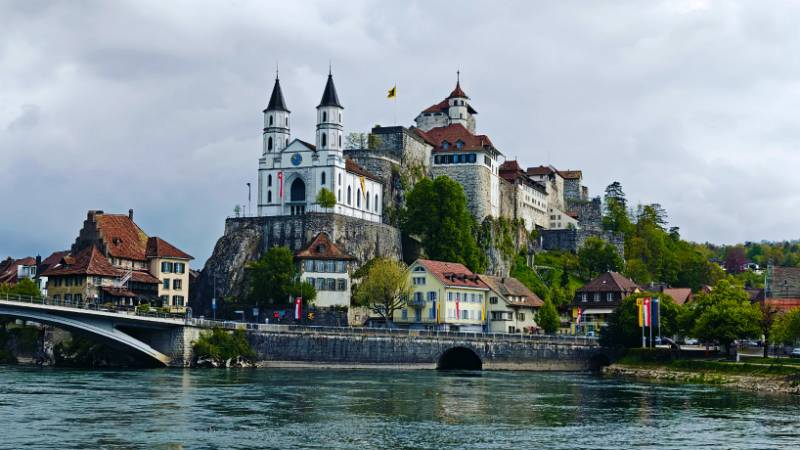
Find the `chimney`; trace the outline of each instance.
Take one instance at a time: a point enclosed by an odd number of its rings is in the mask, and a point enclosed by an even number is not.
[[[133,220],[133,213],[134,213],[133,209],[129,209],[128,214],[129,219],[132,220]]]

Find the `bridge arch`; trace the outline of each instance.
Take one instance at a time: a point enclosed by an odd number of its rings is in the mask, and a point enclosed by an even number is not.
[[[26,308],[13,308],[1,307],[0,316],[4,316],[47,324],[67,329],[79,331],[105,339],[122,345],[127,348],[137,351],[151,358],[164,365],[169,365],[171,358],[155,349],[146,343],[116,328],[113,324],[109,323],[81,318],[77,319],[69,317]]]
[[[456,346],[443,351],[437,360],[437,370],[482,370],[483,362],[478,354],[473,349],[463,346]]]

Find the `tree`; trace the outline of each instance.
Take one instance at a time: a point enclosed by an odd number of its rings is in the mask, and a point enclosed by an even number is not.
[[[641,345],[641,337],[642,331],[638,324],[638,307],[636,303],[637,299],[647,297],[659,297],[660,328],[662,336],[674,336],[679,330],[679,320],[680,306],[676,305],[671,297],[662,294],[646,293],[637,293],[625,298],[609,317],[607,327],[601,330],[600,343],[605,346],[614,347],[637,347]]]
[[[280,304],[287,302],[293,293],[292,288],[295,281],[297,271],[291,250],[287,247],[273,247],[267,251],[261,259],[250,264],[249,269],[251,275],[250,298],[253,303],[258,306]]]
[[[437,260],[462,263],[474,272],[483,272],[485,263],[479,252],[475,237],[476,224],[467,207],[467,200],[462,187],[459,183],[445,176],[441,176],[433,180],[425,178],[418,182],[407,195],[406,208],[401,224],[403,231],[409,234],[419,236],[428,258]]]
[[[764,338],[763,345],[763,358],[768,358],[769,347],[771,342],[771,335],[774,324],[778,317],[779,310],[774,306],[767,303],[766,298],[757,303],[761,312],[761,319],[758,323]]]
[[[22,296],[31,297],[41,297],[41,293],[38,287],[34,281],[27,278],[22,278],[17,284],[10,288],[10,293]]]
[[[617,251],[615,246],[597,237],[589,237],[584,243],[578,251],[580,269],[586,278],[593,278],[602,273],[609,271],[617,271],[621,269],[622,265],[622,260]]]
[[[762,314],[758,306],[750,303],[748,294],[741,288],[732,284],[727,280],[720,280],[710,293],[698,295],[692,305],[684,324],[688,333],[704,342],[717,342],[724,347],[726,354],[730,354],[730,344],[738,339],[757,336],[760,332],[759,324],[762,319]]]
[[[219,365],[228,366],[232,360],[237,359],[251,360],[255,357],[255,353],[249,344],[247,340],[245,331],[240,329],[235,330],[231,333],[221,328],[213,328],[212,330],[203,332],[197,341],[193,342],[193,350],[196,359],[210,359]]]
[[[345,149],[364,149],[368,148],[368,133],[350,132],[345,137]]]
[[[551,334],[558,330],[560,323],[560,318],[553,302],[549,299],[545,299],[544,304],[539,311],[537,323],[546,333]]]
[[[301,297],[303,302],[307,305],[312,305],[316,299],[317,293],[315,286],[310,283],[306,281],[302,281],[296,280],[289,286],[288,290],[289,294],[294,298]]]
[[[724,266],[727,272],[731,274],[737,274],[741,272],[746,260],[746,253],[744,247],[740,246],[728,247],[725,255]]]
[[[566,264],[563,264],[561,268],[560,280],[560,284],[561,288],[568,288],[569,284],[569,272],[568,268]]]
[[[336,204],[336,197],[333,192],[325,188],[321,188],[317,194],[316,201],[321,207],[326,208],[333,208]]]
[[[411,294],[408,270],[403,263],[384,258],[376,258],[371,262],[369,270],[355,289],[354,302],[358,305],[366,307],[383,318],[387,324],[392,320],[394,313],[404,305]]]
[[[800,307],[793,309],[782,315],[777,317],[773,325],[771,333],[775,342],[780,342],[788,344],[794,344],[800,337]]]

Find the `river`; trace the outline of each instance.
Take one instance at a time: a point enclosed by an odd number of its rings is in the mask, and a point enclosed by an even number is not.
[[[0,365],[0,448],[119,449],[144,448],[171,449],[196,448],[344,448],[627,449],[684,449],[701,447],[735,449],[795,449],[800,447],[800,401],[797,397],[760,395],[710,386],[653,384],[607,379],[592,374],[508,372],[455,373],[428,371],[288,369],[196,370],[171,369],[86,371]]]

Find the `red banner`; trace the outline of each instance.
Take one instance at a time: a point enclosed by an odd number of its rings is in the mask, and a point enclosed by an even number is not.
[[[295,320],[300,320],[302,313],[302,298],[300,297],[296,297],[295,300]]]
[[[281,170],[278,174],[279,186],[279,198],[281,198],[282,200],[283,194],[283,173]]]

